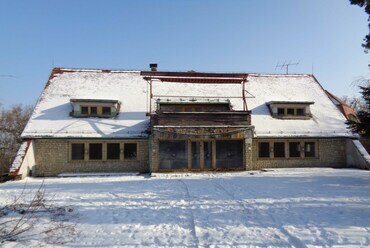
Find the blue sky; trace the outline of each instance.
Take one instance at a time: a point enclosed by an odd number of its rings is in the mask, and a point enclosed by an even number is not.
[[[325,88],[339,96],[347,95],[352,96],[358,94],[358,89],[350,85],[360,76],[369,76],[368,66],[370,53],[365,55],[361,43],[367,32],[367,17],[363,9],[350,5],[348,0],[264,0],[223,1],[213,0],[175,0],[126,1],[120,0],[68,0],[58,1],[54,0],[36,1],[0,0],[0,103],[4,106],[20,103],[25,104],[34,104],[39,96],[53,67],[113,69],[148,69],[149,63],[159,63],[159,70],[229,72],[286,73],[276,68],[277,63],[301,61],[299,65],[290,68],[290,73],[313,73]]]

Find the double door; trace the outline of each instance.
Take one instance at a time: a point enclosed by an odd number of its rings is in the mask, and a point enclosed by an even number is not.
[[[188,143],[189,147],[188,149],[191,153],[188,153],[189,158],[188,162],[189,160],[188,168],[191,170],[212,170],[213,166],[213,160],[214,162],[213,156],[215,152],[215,142],[211,141],[192,141]]]

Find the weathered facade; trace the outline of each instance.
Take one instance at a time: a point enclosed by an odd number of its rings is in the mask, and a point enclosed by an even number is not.
[[[124,172],[149,172],[148,155],[148,140],[128,140],[84,139],[34,139],[35,159],[35,165],[32,171],[32,176],[56,176],[65,173],[93,173]],[[82,160],[72,160],[72,144],[85,144],[85,148],[90,144],[102,144],[102,159],[89,159],[87,148],[84,152],[86,154]],[[122,147],[126,144],[137,144],[137,156],[133,158],[124,158],[124,151],[120,150],[119,158],[115,159],[109,159],[103,154],[106,154],[106,148],[108,144],[118,144]]]
[[[214,171],[254,170],[267,168],[302,167],[331,167],[338,168],[349,167],[368,168],[369,163],[358,144],[352,142],[357,138],[347,130],[344,117],[328,97],[322,87],[313,75],[270,75],[262,74],[137,71],[86,70],[55,68],[52,72],[33,114],[22,135],[25,141],[11,170],[14,175],[53,176],[81,173],[152,172],[189,171],[193,172]]]

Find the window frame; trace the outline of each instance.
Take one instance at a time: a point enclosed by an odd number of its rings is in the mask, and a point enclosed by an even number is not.
[[[134,142],[124,142],[123,145],[123,159],[126,160],[137,160],[138,158],[138,144]],[[132,145],[130,144],[135,144],[136,146],[136,156],[132,158],[130,156],[130,158],[125,156],[125,148],[126,150],[125,146],[128,145]]]
[[[69,150],[69,156],[68,162],[72,163],[87,162],[112,162],[133,161],[139,161],[141,156],[140,149],[140,141],[106,141],[108,140],[103,141],[97,140],[81,141],[75,140],[77,141],[70,141],[68,142]],[[84,144],[84,159],[82,160],[76,160],[72,159],[72,148],[74,144]],[[101,144],[102,146],[102,159],[90,159],[90,144]],[[108,153],[107,155],[108,149],[108,144],[119,144],[120,149],[119,154],[119,159],[108,159]],[[124,144],[136,144],[136,157],[134,158],[124,158]]]
[[[86,144],[85,142],[74,142],[70,144],[69,148],[69,152],[70,156],[69,157],[70,161],[77,162],[85,161],[86,159],[86,153],[87,149]],[[74,144],[80,145],[84,145],[83,158],[84,159],[73,159],[73,145],[76,145]]]
[[[257,141],[256,150],[256,152],[255,152],[257,160],[287,160],[308,159],[319,159],[319,140],[315,139],[272,139],[266,140],[268,139],[262,139]],[[285,157],[275,157],[274,144],[277,143],[285,143]],[[296,157],[291,157],[290,154],[290,143],[295,143],[295,142],[299,143],[300,147],[300,151],[299,152],[300,156]],[[269,143],[269,157],[260,157],[260,143]],[[314,156],[306,156],[305,145],[307,143],[314,143]]]

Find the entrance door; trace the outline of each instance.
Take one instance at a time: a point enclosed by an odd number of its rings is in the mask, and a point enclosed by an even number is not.
[[[204,141],[203,144],[203,156],[204,160],[203,169],[206,170],[210,170],[212,169],[213,147],[213,142],[211,141]]]
[[[201,157],[200,150],[201,142],[191,142],[191,169],[198,170],[202,169],[201,168]]]
[[[190,158],[191,162],[190,169],[193,170],[211,170],[212,168],[213,160],[213,142],[211,141],[191,141],[191,151]]]

